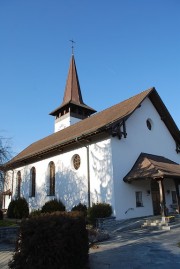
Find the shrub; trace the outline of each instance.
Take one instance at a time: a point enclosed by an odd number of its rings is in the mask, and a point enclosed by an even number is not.
[[[29,215],[29,217],[34,217],[42,215],[40,214],[42,213],[40,209],[36,209],[38,210],[33,210]]]
[[[52,200],[51,200],[45,203],[42,208],[41,212],[44,213],[50,213],[58,211],[65,211],[65,207],[63,203],[59,200],[56,199]]]
[[[93,204],[88,210],[88,219],[94,226],[96,222],[97,217],[98,218],[103,218],[110,217],[112,213],[112,208],[110,204],[102,203],[96,203],[98,204]]]
[[[16,204],[15,200],[12,200],[9,205],[8,208],[7,213],[7,217],[10,218],[14,218],[14,212],[15,204]]]
[[[53,213],[49,213],[28,219],[22,221],[20,229],[19,237],[17,240],[16,249],[12,259],[9,264],[10,269],[30,269],[34,268],[39,269],[77,269],[85,269],[88,262],[88,234],[87,232],[84,218],[78,217],[78,212],[57,212]]]
[[[11,201],[8,208],[7,213],[8,218],[15,218],[20,219],[25,218],[29,216],[29,207],[27,202],[25,198],[19,198],[15,200],[13,200]]]
[[[73,211],[77,211],[82,212],[85,217],[87,216],[87,206],[83,204],[79,203],[79,204],[75,206],[70,210]]]
[[[0,220],[3,220],[3,212],[0,208]]]

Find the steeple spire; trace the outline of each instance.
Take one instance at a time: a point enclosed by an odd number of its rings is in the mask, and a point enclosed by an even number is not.
[[[68,74],[68,78],[67,79],[66,84],[63,101],[62,105],[71,102],[73,102],[77,104],[84,104],[83,101],[80,86],[77,72],[76,67],[74,56],[73,54],[70,62],[70,66]]]
[[[56,117],[55,118],[55,132],[71,125],[77,122],[82,119],[89,117],[92,114],[96,112],[95,110],[88,106],[83,102],[78,76],[74,57],[74,54],[72,54],[70,62],[70,65],[67,79],[65,88],[63,101],[61,105],[49,114]]]

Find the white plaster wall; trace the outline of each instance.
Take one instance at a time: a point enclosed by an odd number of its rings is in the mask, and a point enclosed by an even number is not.
[[[17,172],[21,170],[21,176],[22,180],[21,187],[21,196],[26,198],[30,206],[30,210],[41,208],[44,203],[49,200],[55,198],[60,199],[65,205],[67,210],[71,210],[72,207],[80,202],[87,205],[88,204],[87,169],[87,148],[82,146],[83,147],[69,152],[60,154],[60,155],[50,158],[19,168],[14,170],[14,178],[13,197],[15,199],[17,182],[16,183]],[[111,140],[109,139],[89,146],[90,177],[91,182],[90,184],[91,202],[107,202],[113,205],[114,203],[113,197],[112,164],[112,157],[110,144]],[[56,172],[55,180],[56,184],[55,187],[55,196],[47,196],[47,183],[48,165],[52,160],[55,165],[55,174]],[[30,191],[30,169],[34,166],[36,169],[36,193],[35,197],[29,197]],[[79,154],[81,159],[81,164],[79,169],[75,170],[72,164],[72,158],[74,154]]]
[[[147,190],[150,190],[150,181],[143,181],[133,182],[130,184],[124,183],[123,178],[131,169],[141,152],[159,155],[163,156],[180,163],[180,155],[175,152],[175,143],[165,125],[154,107],[147,97],[141,105],[126,122],[127,137],[120,140],[116,137],[107,139],[89,146],[90,170],[90,181],[91,202],[106,202],[112,205],[114,213],[118,219],[122,219],[149,215],[153,214],[151,195],[147,195]],[[15,170],[13,194],[15,195],[16,184],[16,174],[20,169],[22,177],[22,196],[26,198],[29,202],[31,210],[40,208],[48,200],[54,198],[61,199],[66,206],[67,210],[69,210],[80,202],[87,204],[87,153],[86,148],[82,146],[81,148],[44,160],[35,163]],[[46,184],[48,164],[51,160],[55,163],[56,171],[56,181],[55,196],[51,197],[47,196],[47,182]],[[36,169],[36,198],[29,198],[30,180],[30,170],[34,165]],[[81,165],[79,169],[75,170],[72,165],[72,158],[74,154],[79,154],[81,158]],[[136,207],[135,191],[142,191],[143,199],[143,207]],[[149,118],[153,121],[153,126],[151,132],[146,125],[146,120]],[[174,185],[169,184],[170,180],[164,187],[174,190]],[[167,204],[170,205],[170,197],[167,197]]]
[[[12,182],[11,180],[13,176],[13,172],[11,171],[8,172],[10,173],[6,173],[4,183],[4,191],[12,190]],[[7,208],[7,204],[8,206],[11,200],[11,196],[7,195],[6,195],[4,196],[3,197],[2,208],[5,209]]]
[[[21,187],[21,196],[25,197],[29,201],[30,209],[36,209],[41,208],[44,203],[49,200],[55,198],[60,199],[66,206],[67,210],[70,210],[73,206],[77,204],[81,201],[83,203],[87,202],[87,187],[86,164],[86,149],[82,148],[68,153],[64,153],[57,156],[40,161],[27,166],[22,167],[15,170],[15,175],[19,171],[21,171],[21,176],[22,180]],[[48,190],[48,166],[51,161],[53,161],[55,165],[55,196],[47,196]],[[30,169],[34,166],[36,169],[36,193],[35,197],[29,197],[30,191]],[[74,154],[79,154],[81,158],[81,165],[79,169],[75,170],[72,165],[72,158]],[[15,197],[16,191],[16,179],[13,192]]]
[[[149,215],[153,214],[152,202],[150,202],[150,197],[147,197],[146,190],[150,189],[149,181],[143,183],[138,186],[139,183],[132,182],[131,184],[125,183],[123,180],[124,176],[128,173],[134,164],[141,152],[159,155],[166,157],[180,164],[180,155],[175,152],[176,147],[175,142],[169,132],[150,100],[146,98],[141,105],[126,122],[127,138],[123,138],[120,140],[116,137],[112,138],[112,148],[113,170],[115,201],[115,212],[117,219],[121,219]],[[135,192],[138,188],[143,191],[144,208],[136,208],[135,199]],[[146,125],[146,121],[149,117],[152,120],[153,124],[151,132]],[[134,208],[134,210],[129,210],[127,215],[125,212],[130,208]]]
[[[114,210],[114,195],[113,174],[112,156],[111,145],[111,139],[107,139],[103,141],[95,144],[90,147],[90,163],[91,171],[90,175],[91,181],[91,198],[92,196],[91,202],[94,203],[103,202],[111,204]]]
[[[56,132],[62,130],[65,128],[70,126],[80,121],[81,119],[76,118],[72,117],[68,114],[71,114],[69,113],[65,115],[56,120],[55,121],[55,125],[54,129],[55,127],[54,132]]]

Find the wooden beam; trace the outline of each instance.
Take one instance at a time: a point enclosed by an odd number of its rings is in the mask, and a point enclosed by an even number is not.
[[[180,153],[180,144],[176,143],[176,152],[179,153]]]
[[[164,188],[163,179],[158,179],[157,181],[159,185],[160,198],[161,212],[162,217],[168,216],[167,215],[166,206],[165,195]]]
[[[110,128],[110,133],[113,137],[117,136],[120,140],[121,139],[123,134],[124,138],[128,137],[127,136],[126,129],[125,121],[124,119],[122,120],[112,124],[112,126]],[[123,130],[120,129],[122,128]]]

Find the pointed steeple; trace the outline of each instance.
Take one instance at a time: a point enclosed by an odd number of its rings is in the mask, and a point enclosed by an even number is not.
[[[83,101],[80,86],[77,72],[76,67],[74,56],[73,54],[71,58],[70,66],[68,74],[68,79],[67,77],[66,85],[65,89],[63,102],[62,105],[67,103],[72,102],[79,104],[84,104]]]
[[[78,76],[75,61],[74,56],[72,53],[68,75],[65,88],[63,101],[61,105],[49,114],[56,117],[55,120],[55,131],[57,131],[69,126],[75,123],[80,120],[88,117],[92,114],[96,112],[97,111],[88,106],[83,102]]]

